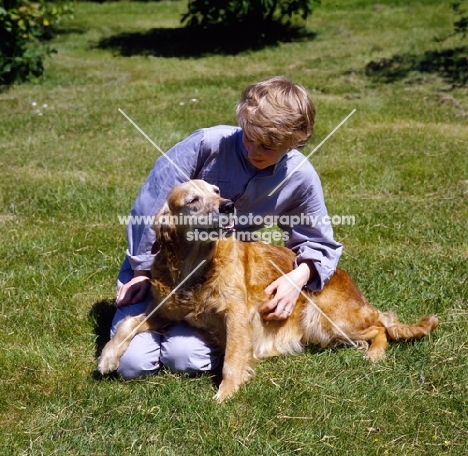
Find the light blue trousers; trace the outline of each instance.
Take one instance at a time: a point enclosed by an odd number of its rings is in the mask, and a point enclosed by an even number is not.
[[[199,336],[199,332],[184,323],[178,323],[172,325],[161,335],[151,331],[146,331],[136,335],[121,358],[117,373],[127,380],[143,377],[156,373],[163,365],[175,372],[185,372],[191,374],[213,370],[218,366],[221,356],[219,349],[210,346]],[[144,301],[126,306],[117,306],[111,329],[112,338],[119,323],[128,316],[138,315],[144,312],[151,298],[151,292]],[[127,276],[134,272],[121,271],[119,275],[118,288],[131,279]]]

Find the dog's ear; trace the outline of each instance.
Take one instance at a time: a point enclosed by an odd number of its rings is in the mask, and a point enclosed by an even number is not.
[[[172,214],[166,201],[158,212],[155,217],[153,228],[156,234],[156,241],[153,245],[152,249],[152,253],[156,253],[160,248],[161,245],[166,242],[171,242],[175,231],[175,226]]]

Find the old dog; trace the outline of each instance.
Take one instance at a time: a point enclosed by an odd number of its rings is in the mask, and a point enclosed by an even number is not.
[[[278,321],[264,321],[258,310],[269,298],[264,291],[269,284],[293,269],[295,254],[287,248],[259,242],[242,242],[229,235],[234,229],[229,216],[234,210],[234,204],[220,196],[218,188],[201,180],[194,180],[177,185],[169,193],[164,205],[155,217],[156,244],[153,249],[158,252],[151,270],[151,279],[153,299],[145,314],[125,319],[118,327],[115,335],[104,348],[98,362],[98,370],[103,374],[114,371],[119,366],[119,360],[135,334],[146,330],[163,331],[165,325],[175,321],[185,321],[193,327],[202,329],[207,336],[225,352],[221,381],[215,398],[220,402],[231,396],[253,376],[256,360],[265,357],[300,353],[307,344],[316,344],[323,348],[343,344],[366,349],[366,358],[373,361],[381,359],[390,340],[406,340],[422,338],[438,326],[437,316],[425,316],[419,323],[411,325],[401,324],[393,312],[381,312],[370,305],[346,272],[338,268],[321,292],[302,291],[289,319]]]

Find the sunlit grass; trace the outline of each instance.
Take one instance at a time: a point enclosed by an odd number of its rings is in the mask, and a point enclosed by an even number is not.
[[[194,58],[139,56],[123,57],[114,51],[97,47],[100,40],[125,32],[144,32],[152,28],[177,27],[186,2],[139,2],[77,3],[75,18],[52,43],[59,51],[47,61],[44,81],[17,86],[0,95],[0,297],[0,370],[0,447],[4,455],[54,455],[156,455],[271,455],[282,454],[413,455],[466,454],[467,415],[468,253],[466,230],[468,217],[467,90],[433,68],[426,73],[415,69],[388,83],[365,74],[366,64],[408,53],[422,59],[425,52],[464,44],[442,39],[450,33],[452,17],[448,2],[354,2],[322,2],[307,23],[316,38],[233,55]],[[258,366],[256,378],[222,407],[213,402],[214,386],[209,376],[191,378],[166,372],[152,378],[128,383],[116,379],[96,380],[94,376],[98,322],[104,329],[112,309],[116,275],[125,250],[125,231],[117,216],[127,215],[139,189],[159,152],[118,112],[122,108],[164,151],[199,127],[235,123],[234,109],[240,92],[249,83],[274,74],[283,74],[309,88],[317,108],[316,136],[304,150],[306,156],[355,108],[357,112],[310,158],[321,178],[330,215],[354,215],[357,224],[334,226],[336,238],[346,247],[340,265],[350,272],[371,303],[383,310],[396,310],[405,323],[436,312],[441,326],[422,342],[391,345],[386,359],[374,365],[362,359],[362,352],[349,348],[322,351],[313,348],[300,356],[265,360]]]

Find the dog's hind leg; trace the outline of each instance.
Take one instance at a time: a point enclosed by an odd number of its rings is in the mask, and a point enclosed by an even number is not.
[[[219,403],[232,395],[239,389],[241,385],[247,382],[253,377],[254,371],[254,357],[253,348],[252,331],[248,323],[248,317],[237,309],[235,312],[226,314],[226,346],[224,362],[222,374],[223,378],[215,398]]]
[[[374,332],[374,336],[372,337],[372,341],[366,353],[365,358],[371,361],[376,361],[385,357],[385,351],[388,345],[388,339],[386,329],[383,327],[376,326],[368,329],[373,332]]]
[[[381,326],[377,325],[373,325],[365,329],[351,333],[347,333],[350,339],[355,342],[363,341],[368,342],[370,341],[370,345],[366,353],[365,358],[372,361],[376,361],[383,358],[385,355],[385,351],[388,345],[388,339],[386,329],[383,325]]]
[[[144,314],[143,314],[132,317],[128,317],[120,323],[114,336],[105,346],[98,361],[98,369],[101,374],[106,374],[114,371],[118,368],[120,359],[123,354],[128,347],[133,337],[140,332],[150,329]]]

